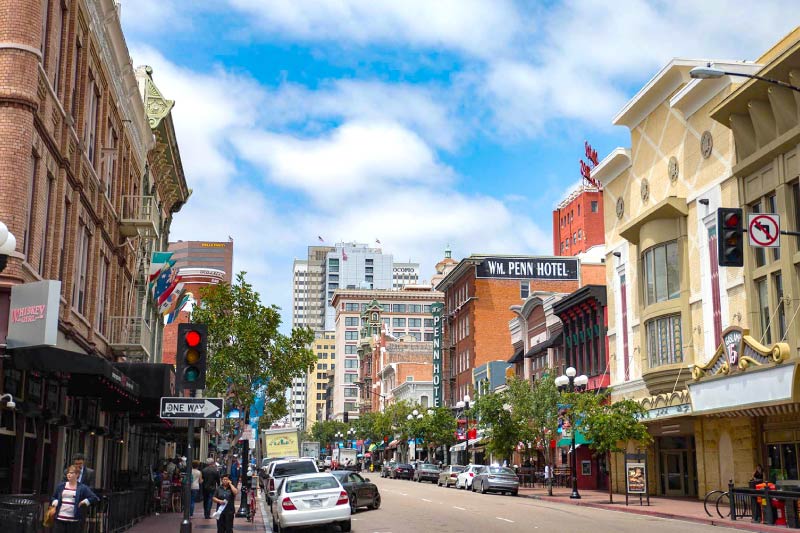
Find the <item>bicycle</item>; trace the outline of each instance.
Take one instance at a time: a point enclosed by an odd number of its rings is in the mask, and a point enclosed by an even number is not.
[[[248,508],[247,521],[254,522],[256,514],[256,496],[258,479],[255,476],[251,477],[251,482],[252,486],[248,492],[247,498]]]

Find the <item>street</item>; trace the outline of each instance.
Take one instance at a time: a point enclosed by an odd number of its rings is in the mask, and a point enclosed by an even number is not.
[[[589,531],[593,533],[639,533],[646,529],[647,533],[675,532],[694,533],[719,531],[719,527],[633,514],[541,501],[528,498],[491,494],[483,495],[453,488],[444,489],[429,483],[418,483],[402,480],[381,479],[376,473],[368,476],[378,487],[382,497],[381,509],[375,510],[360,510],[353,516],[352,531],[360,533],[407,533],[411,531],[426,532],[479,532],[494,531],[506,533],[527,532],[538,530],[545,532],[562,531]]]

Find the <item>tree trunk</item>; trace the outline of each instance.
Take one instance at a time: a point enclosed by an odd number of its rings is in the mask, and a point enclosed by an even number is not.
[[[606,464],[607,474],[607,479],[609,494],[609,502],[613,504],[612,478],[611,454],[611,452],[607,452]]]

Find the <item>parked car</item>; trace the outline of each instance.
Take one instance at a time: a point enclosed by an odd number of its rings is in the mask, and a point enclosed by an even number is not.
[[[330,455],[326,455],[324,459],[324,468],[326,469],[330,469],[332,464],[332,458]]]
[[[474,478],[477,474],[481,472],[484,467],[483,465],[468,465],[463,471],[458,474],[456,484],[456,488],[465,489],[471,489]]]
[[[474,477],[472,485],[473,491],[478,491],[484,494],[489,491],[507,493],[517,496],[519,488],[519,479],[516,473],[510,468],[497,466],[488,466]]]
[[[437,484],[446,488],[451,485],[455,486],[456,484],[458,474],[462,472],[466,467],[459,465],[445,465],[440,472],[439,475]]]
[[[425,481],[438,482],[440,470],[438,466],[427,463],[421,463],[414,469],[413,480],[419,482]]]
[[[295,475],[315,473],[318,472],[315,461],[306,459],[293,459],[287,460],[277,461],[270,463],[266,483],[267,490],[266,495],[266,502],[271,505],[272,501],[270,494],[278,489],[281,482],[287,477]]]
[[[380,477],[385,478],[390,477],[391,471],[393,467],[397,464],[395,461],[387,461],[382,464],[381,468]]]
[[[267,484],[267,480],[269,476],[270,464],[271,464],[277,461],[286,460],[286,457],[274,457],[270,458],[266,458],[262,459],[261,467],[258,472],[259,480],[261,487],[266,490]]]
[[[368,479],[363,477],[358,473],[341,470],[332,472],[332,473],[342,485],[348,493],[350,500],[351,513],[355,513],[357,508],[366,506],[371,509],[378,509],[381,504],[381,497],[377,486]]]
[[[272,518],[272,532],[279,533],[294,527],[338,524],[343,532],[351,532],[351,508],[348,493],[337,479],[329,473],[317,473],[313,474],[287,476],[272,494],[271,514]]]
[[[410,464],[398,463],[392,467],[390,477],[393,479],[412,479],[414,469]]]

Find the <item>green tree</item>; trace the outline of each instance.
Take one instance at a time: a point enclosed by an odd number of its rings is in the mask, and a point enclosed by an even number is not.
[[[423,418],[420,422],[420,433],[428,450],[429,461],[433,456],[433,449],[443,446],[448,447],[456,442],[455,434],[457,427],[457,422],[451,410],[443,405],[437,408],[430,409],[431,413],[428,415],[428,409],[424,410],[417,408],[425,414]]]
[[[507,389],[501,392],[493,392],[484,394],[478,398],[473,407],[467,413],[468,418],[478,418],[480,427],[484,429],[484,434],[487,438],[486,449],[489,453],[503,459],[511,459],[512,454],[519,442],[525,431],[518,417],[513,416],[513,407],[509,402],[510,396]]]
[[[647,428],[641,421],[641,417],[645,412],[644,408],[638,403],[630,399],[625,399],[612,403],[610,399],[611,389],[601,393],[570,393],[570,403],[574,404],[573,410],[579,421],[578,425],[579,429],[591,444],[591,448],[598,454],[605,456],[609,470],[609,499],[613,504],[613,495],[611,485],[611,453],[624,453],[628,442],[633,441],[643,445],[649,444],[652,440]]]
[[[552,373],[548,372],[533,384],[531,391],[531,398],[525,413],[528,418],[530,427],[534,437],[533,442],[542,449],[545,463],[552,471],[553,457],[549,442],[557,436],[559,416],[559,408],[560,394],[555,384],[555,377]],[[552,484],[548,484],[548,493],[552,496]]]
[[[278,306],[261,304],[260,296],[245,279],[245,272],[239,272],[234,285],[222,283],[205,287],[200,290],[201,305],[195,307],[192,314],[192,322],[206,324],[208,328],[207,392],[212,395],[221,395],[232,399],[235,406],[245,409],[251,405],[254,399],[254,385],[258,383],[268,383],[264,425],[271,423],[273,416],[286,411],[284,392],[290,386],[292,378],[303,376],[316,359],[309,346],[313,340],[313,332],[309,329],[294,328],[289,337],[278,332],[281,320]]]
[[[345,434],[348,428],[344,422],[336,420],[322,420],[315,423],[310,430],[311,440],[319,442],[321,446],[329,446],[335,439],[334,435],[338,432]]]

